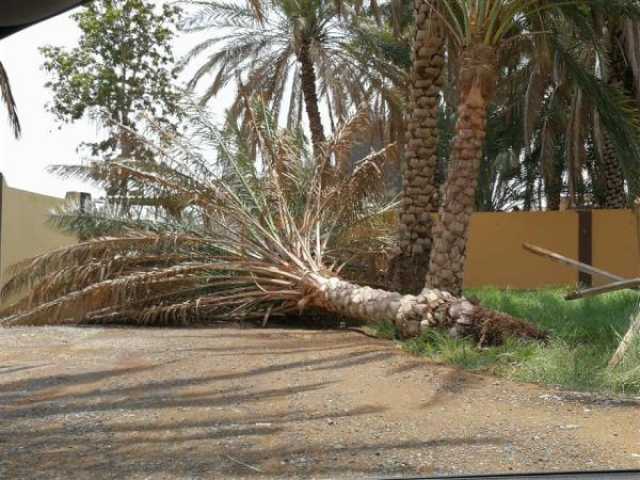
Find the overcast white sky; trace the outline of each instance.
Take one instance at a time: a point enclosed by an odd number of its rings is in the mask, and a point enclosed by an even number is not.
[[[45,105],[49,97],[49,92],[43,87],[47,77],[41,69],[42,58],[38,51],[39,47],[49,43],[67,46],[74,46],[80,33],[68,13],[25,30],[0,41],[0,57],[9,75],[23,129],[23,136],[19,141],[14,139],[4,111],[0,111],[0,170],[10,186],[37,192],[60,196],[71,190],[86,190],[86,186],[76,181],[63,181],[47,173],[44,168],[51,163],[74,163],[80,159],[75,151],[76,146],[85,139],[90,140],[96,136],[95,128],[87,122],[66,126],[59,130],[53,116],[45,111]]]
[[[97,136],[96,127],[88,121],[82,121],[60,128],[53,115],[46,111],[45,106],[51,94],[44,86],[47,76],[41,68],[43,59],[37,48],[47,44],[71,47],[77,44],[80,32],[70,17],[69,12],[29,28],[0,41],[0,58],[9,74],[24,134],[20,140],[14,139],[8,124],[4,110],[0,111],[0,170],[11,187],[62,197],[68,191],[88,191],[95,195],[95,188],[75,180],[63,180],[46,172],[46,166],[53,164],[76,164],[82,159],[75,149],[81,142],[94,140]],[[177,58],[199,39],[192,36],[178,38],[173,48]],[[219,99],[215,105],[228,103]]]

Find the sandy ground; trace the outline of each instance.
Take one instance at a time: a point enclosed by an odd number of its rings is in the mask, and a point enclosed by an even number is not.
[[[409,356],[390,342],[374,340],[353,332],[270,329],[168,329],[35,328],[0,330],[0,479],[96,479],[349,478],[376,478],[438,474],[583,469],[640,468],[640,400],[595,399],[466,373]]]

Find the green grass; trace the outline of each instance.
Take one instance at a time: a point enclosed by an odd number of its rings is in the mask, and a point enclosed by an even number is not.
[[[551,333],[551,339],[547,344],[531,343],[512,340],[501,346],[479,349],[470,340],[456,340],[437,332],[429,332],[418,338],[404,342],[405,348],[412,353],[425,356],[438,362],[456,365],[470,370],[483,371],[520,381],[558,386],[566,389],[605,392],[640,393],[640,341],[628,354],[621,366],[612,370],[607,368],[608,361],[628,327],[631,315],[637,310],[640,294],[632,292],[619,292],[577,301],[564,301],[562,290],[544,290],[528,292],[492,289],[466,291],[467,296],[477,297],[483,305],[530,321]],[[385,325],[379,328],[380,334],[386,338],[393,337],[393,326]]]

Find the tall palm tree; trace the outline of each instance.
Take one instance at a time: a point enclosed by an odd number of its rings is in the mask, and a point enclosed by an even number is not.
[[[327,135],[321,113],[322,105],[334,127],[345,120],[357,105],[367,100],[371,93],[372,75],[370,67],[352,46],[354,35],[369,21],[361,17],[355,21],[356,13],[345,4],[339,9],[333,0],[273,0],[263,4],[263,18],[258,17],[254,8],[231,3],[212,1],[198,2],[199,8],[187,15],[182,27],[185,32],[211,31],[213,35],[193,48],[182,60],[183,67],[200,60],[200,65],[188,84],[193,89],[208,76],[213,76],[202,97],[202,102],[207,102],[229,83],[241,79],[246,94],[259,93],[278,119],[283,106],[287,108],[286,123],[289,128],[300,124],[304,107],[315,152],[319,150]],[[239,113],[245,106],[239,95],[230,111]],[[384,77],[385,72],[378,72],[377,78]]]
[[[637,59],[638,51],[637,41],[638,21],[618,15],[611,14],[607,16],[603,14],[596,14],[594,22],[602,39],[602,74],[608,85],[615,89],[622,95],[628,98],[640,99],[636,91],[638,83]],[[596,128],[601,129],[601,134],[594,136],[599,150],[599,185],[602,191],[603,208],[625,208],[628,204],[625,188],[625,175],[631,180],[638,172],[630,169],[625,164],[618,151],[610,133],[596,124]]]
[[[1,61],[0,64],[0,95],[5,105],[11,127],[15,138],[20,138],[21,134],[21,128],[16,105],[7,73]]]
[[[635,2],[612,2],[609,8],[596,17],[600,34],[604,40],[602,61],[605,79],[626,98],[635,100],[634,108],[640,108],[640,5]],[[632,199],[640,193],[639,172],[637,164],[638,152],[633,152],[633,159],[626,155],[630,148],[610,141],[615,133],[610,131],[602,136],[599,148],[602,152],[601,165],[602,189],[610,192],[613,199],[608,206],[614,208],[627,203],[621,188],[623,175],[628,193]]]
[[[436,181],[438,136],[438,117],[445,62],[445,41],[444,30],[432,6],[421,0],[414,2],[415,30],[412,47],[409,101],[409,112],[407,122],[402,191],[399,219],[399,241],[389,266],[390,282],[394,289],[415,294],[422,289],[432,245],[432,216],[438,207],[438,195]]]
[[[466,249],[470,219],[475,206],[478,177],[485,144],[488,107],[495,97],[499,75],[499,49],[507,39],[515,38],[523,33],[519,25],[524,15],[540,11],[544,7],[536,0],[451,0],[437,5],[437,11],[447,29],[452,45],[457,51],[457,80],[458,114],[443,201],[434,233],[434,242],[427,279],[427,285],[460,294],[462,287]]]
[[[547,209],[558,209],[563,173],[566,173],[566,188],[571,206],[584,206],[584,202],[592,206],[610,208],[622,208],[626,205],[625,176],[633,177],[638,165],[639,132],[638,127],[639,111],[633,100],[628,86],[623,80],[626,71],[620,46],[611,47],[610,36],[602,26],[604,13],[593,6],[592,11],[586,10],[580,21],[570,21],[565,17],[546,17],[545,30],[553,33],[547,37],[537,36],[532,43],[532,59],[525,97],[525,136],[530,139],[530,149],[539,151],[541,170],[547,195]],[[614,82],[611,76],[613,66],[611,52],[615,53],[620,74]],[[590,23],[592,15],[595,20],[592,27]]]

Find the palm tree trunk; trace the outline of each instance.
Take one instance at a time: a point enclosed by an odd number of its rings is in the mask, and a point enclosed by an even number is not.
[[[438,193],[436,183],[438,136],[437,120],[444,62],[444,38],[441,30],[433,17],[429,18],[429,3],[419,0],[415,0],[416,30],[412,51],[412,61],[410,99],[410,108],[405,155],[402,196],[399,221],[399,241],[398,248],[390,262],[389,271],[389,282],[394,290],[410,293],[418,293],[422,288],[428,265],[432,244],[431,233],[433,220],[431,215],[438,210]]]
[[[480,45],[468,48],[462,53],[458,87],[460,101],[456,129],[456,135],[452,150],[448,176],[445,185],[445,196],[434,232],[434,246],[431,255],[427,283],[429,287],[448,291],[458,296],[462,289],[467,240],[471,215],[474,210],[478,177],[486,136],[487,109],[495,94],[497,79],[497,62],[495,48]]]
[[[320,152],[321,144],[325,141],[325,137],[318,105],[318,97],[316,87],[316,78],[314,65],[309,52],[310,44],[309,40],[303,39],[299,50],[298,57],[301,67],[301,88],[303,95],[311,133],[313,149],[316,155]]]
[[[598,170],[601,174],[600,183],[603,190],[603,208],[616,209],[623,209],[628,205],[624,188],[624,174],[614,145],[608,132],[603,128],[602,135],[603,144],[602,148],[601,163]],[[609,23],[609,37],[607,43],[607,49],[609,64],[607,83],[611,86],[627,94],[632,95],[627,90],[624,79],[625,75],[626,65],[621,43],[622,32],[615,24],[613,18]]]
[[[493,345],[502,343],[505,338],[512,336],[533,339],[545,339],[546,334],[524,321],[479,306],[464,298],[458,298],[445,291],[425,289],[418,295],[403,295],[399,293],[359,286],[335,277],[326,277],[320,274],[310,274],[305,281],[306,290],[313,292],[311,305],[357,320],[361,320],[370,323],[393,322],[403,337],[414,337],[430,329],[446,330],[452,337],[472,337],[481,345]]]
[[[547,210],[552,211],[559,211],[561,204],[561,192],[562,188],[561,182],[561,178],[553,175],[545,176],[544,183],[545,194],[547,205]]]
[[[624,188],[624,176],[617,155],[616,150],[607,132],[603,132],[604,142],[601,161],[598,170],[601,175],[600,182],[603,191],[602,198],[603,200],[602,207],[609,209],[622,209],[626,208],[627,204],[626,194]]]
[[[537,175],[537,168],[530,162],[525,162],[525,187],[524,200],[523,211],[531,211],[534,204],[535,198],[535,182]]]

